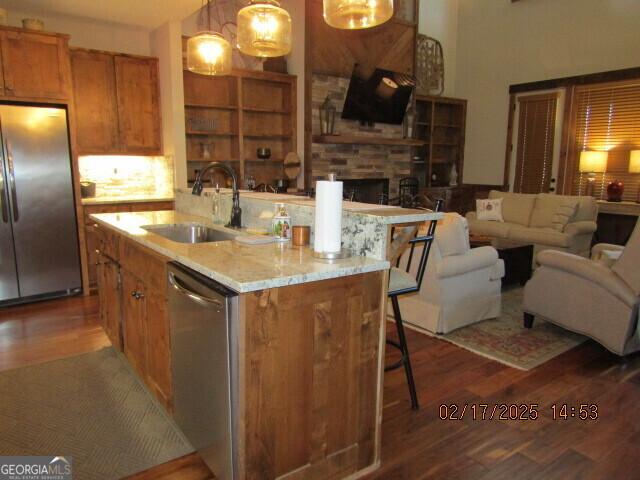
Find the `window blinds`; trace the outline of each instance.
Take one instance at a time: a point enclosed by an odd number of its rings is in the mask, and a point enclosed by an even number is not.
[[[514,192],[523,193],[534,193],[549,192],[552,168],[557,100],[557,93],[534,95],[519,98],[519,113],[518,134],[516,155],[516,167],[514,183]]]
[[[578,172],[579,155],[582,150],[608,151],[607,174],[597,174],[595,184],[595,192],[599,197],[606,198],[605,190],[608,183],[615,179],[621,180],[626,186],[623,200],[635,200],[638,189],[638,174],[628,174],[629,158],[629,151],[640,148],[640,81],[628,82],[584,86],[576,87],[574,104],[575,120],[575,133],[572,151],[574,160],[573,185],[573,193],[583,194],[587,179]]]

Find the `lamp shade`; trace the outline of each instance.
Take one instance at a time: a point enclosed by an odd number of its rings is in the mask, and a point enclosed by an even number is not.
[[[207,75],[227,75],[231,73],[232,67],[232,55],[231,46],[227,40],[218,33],[208,32],[202,32],[188,39],[187,44],[187,67],[189,71],[200,74]]]
[[[640,150],[633,150],[635,151],[631,151],[630,155],[629,166],[629,173],[640,173]]]
[[[584,151],[580,153],[579,170],[582,173],[602,173],[606,172],[608,152],[604,151]]]
[[[253,56],[262,57],[276,57],[288,54],[291,50],[292,41],[291,36],[291,18],[288,12],[279,6],[279,2],[272,0],[252,0],[250,4],[239,11],[237,17],[237,46],[242,53]]]
[[[393,0],[323,0],[323,15],[327,24],[335,28],[353,30],[370,28],[381,24],[389,20],[393,15],[394,10],[393,5]]]

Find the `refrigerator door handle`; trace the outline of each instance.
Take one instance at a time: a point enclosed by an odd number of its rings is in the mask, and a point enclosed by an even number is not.
[[[5,189],[5,174],[3,165],[0,162],[0,205],[3,223],[9,223],[9,214],[8,210],[7,199]]]
[[[5,147],[7,154],[8,174],[11,192],[11,201],[13,213],[13,219],[16,223],[19,219],[19,213],[17,201],[17,196],[15,182],[14,166],[13,157],[10,141],[6,140],[5,143]]]

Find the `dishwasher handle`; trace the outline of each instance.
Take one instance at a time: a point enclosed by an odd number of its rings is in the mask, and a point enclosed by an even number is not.
[[[190,290],[183,284],[180,281],[172,272],[169,272],[169,282],[172,287],[177,291],[182,294],[188,297],[195,302],[205,307],[215,306],[218,313],[224,309],[224,305],[221,301],[203,296]]]

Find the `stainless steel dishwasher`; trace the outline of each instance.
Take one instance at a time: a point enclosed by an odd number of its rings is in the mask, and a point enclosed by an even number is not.
[[[231,480],[237,478],[235,425],[237,400],[237,355],[236,344],[237,334],[238,295],[220,284],[179,264],[170,263],[168,269],[169,312],[170,316],[174,419],[185,435],[197,450],[219,480]]]

